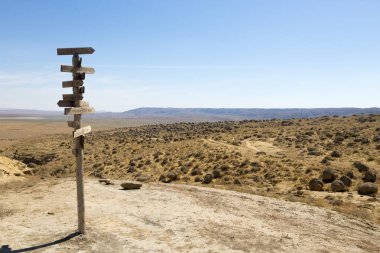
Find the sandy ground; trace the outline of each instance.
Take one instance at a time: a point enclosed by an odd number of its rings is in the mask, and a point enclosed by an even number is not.
[[[3,214],[0,218],[0,252],[180,252],[380,252],[380,228],[367,222],[349,218],[338,213],[300,203],[290,202],[264,197],[234,192],[192,186],[164,184],[144,184],[140,190],[121,191],[118,183],[106,186],[92,179],[86,179],[85,187],[86,195],[87,234],[83,236],[74,234],[76,227],[76,197],[75,182],[73,178],[52,179],[1,187],[0,208]]]

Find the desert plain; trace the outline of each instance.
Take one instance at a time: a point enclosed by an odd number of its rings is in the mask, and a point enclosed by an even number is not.
[[[379,186],[380,160],[380,115],[355,115],[281,120],[253,120],[210,122],[193,122],[129,125],[125,122],[88,120],[94,131],[86,136],[84,166],[86,177],[85,187],[88,234],[76,235],[75,159],[72,154],[73,142],[71,133],[64,121],[22,120],[0,121],[0,186],[2,191],[0,208],[1,252],[275,252],[380,252],[380,203],[376,191]],[[140,190],[122,191],[119,184],[125,181],[141,182],[143,186]],[[112,184],[100,183],[101,179],[108,179]],[[367,185],[366,193],[358,189]]]

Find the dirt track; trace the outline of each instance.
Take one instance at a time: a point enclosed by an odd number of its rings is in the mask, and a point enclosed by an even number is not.
[[[348,218],[340,214],[320,208],[253,195],[198,187],[180,185],[146,184],[141,190],[127,191],[120,190],[118,185],[105,186],[94,180],[87,179],[85,184],[88,233],[84,236],[70,236],[76,228],[75,180],[71,178],[56,180],[43,180],[29,187],[23,186],[13,187],[3,192],[0,198],[0,210],[9,210],[0,219],[0,240],[1,252],[24,252],[33,248],[38,252],[380,252],[380,228],[369,223]],[[13,251],[6,250],[9,246]]]

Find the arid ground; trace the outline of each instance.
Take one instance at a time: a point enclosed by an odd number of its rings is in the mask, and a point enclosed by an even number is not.
[[[172,251],[195,252],[303,252],[379,252],[380,203],[376,193],[358,194],[358,188],[365,182],[375,188],[379,186],[380,160],[380,115],[374,115],[345,117],[327,117],[304,119],[226,122],[161,124],[111,129],[93,126],[94,132],[86,136],[85,151],[85,172],[87,177],[86,186],[89,232],[84,238],[77,236],[42,250],[54,249],[58,252],[103,251],[97,246],[108,247],[108,252],[124,250],[168,252]],[[13,166],[18,170],[3,172],[3,189],[8,189],[1,196],[2,203],[1,230],[7,231],[0,242],[16,250],[50,242],[61,239],[75,231],[75,189],[72,177],[75,171],[74,158],[71,152],[74,143],[64,122],[62,128],[55,128],[56,132],[48,131],[49,124],[45,125],[47,135],[27,136],[28,130],[21,125],[12,127],[17,130],[2,128],[0,136],[18,136],[13,142],[3,142],[1,155],[21,162]],[[96,181],[102,178],[139,181],[144,183],[143,189],[134,191],[119,191],[119,181],[113,186],[105,186]],[[322,188],[313,190],[309,184],[312,179],[317,180]],[[42,228],[35,227],[34,222],[41,223]],[[335,181],[343,182],[335,188]]]

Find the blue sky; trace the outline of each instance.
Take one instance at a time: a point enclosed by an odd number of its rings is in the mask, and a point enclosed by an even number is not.
[[[59,110],[56,104],[62,93],[70,93],[69,89],[61,89],[61,81],[70,79],[70,74],[59,72],[60,64],[71,64],[70,56],[56,56],[56,47],[92,46],[97,51],[92,55],[83,55],[83,65],[96,68],[96,75],[87,75],[85,99],[99,111],[120,111],[140,107],[233,107],[256,108],[319,107],[380,107],[380,1],[376,0],[193,0],[143,0],[109,1],[0,0],[0,108],[21,108]]]

